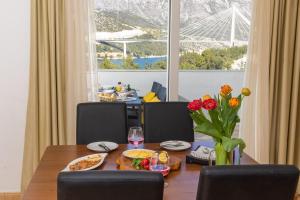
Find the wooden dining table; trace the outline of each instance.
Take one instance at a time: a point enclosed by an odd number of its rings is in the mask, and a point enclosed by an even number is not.
[[[23,200],[57,200],[57,177],[60,171],[66,167],[69,162],[79,157],[95,153],[95,152],[88,150],[85,145],[64,145],[60,146],[49,146],[46,150],[39,164],[27,189],[24,193]],[[194,200],[196,199],[198,183],[202,165],[196,164],[189,164],[185,162],[186,156],[192,150],[201,145],[205,145],[205,142],[192,142],[192,148],[184,151],[168,151],[169,156],[175,156],[182,160],[181,166],[178,171],[172,171],[164,180],[169,184],[164,190],[164,200]],[[131,146],[126,144],[121,144],[116,150],[109,153],[104,162],[97,170],[119,170],[116,161],[123,151],[131,148]],[[258,164],[252,158],[245,154],[244,153],[241,159],[241,164]],[[159,144],[152,143],[150,144],[144,144],[144,149],[161,150]]]

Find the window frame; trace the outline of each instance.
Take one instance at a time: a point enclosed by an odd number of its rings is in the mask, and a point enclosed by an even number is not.
[[[167,53],[166,76],[166,83],[165,81],[167,92],[167,101],[178,101],[179,99],[179,84],[180,62],[180,42],[181,42],[180,38],[181,6],[181,0],[168,0],[168,23],[167,28],[168,26],[167,32],[168,30],[167,43]]]
[[[168,93],[167,97],[168,101],[178,101],[179,91],[179,67],[180,35],[180,1],[182,0],[169,0],[169,8],[168,29],[168,48],[167,52],[168,56],[167,69],[167,89]]]

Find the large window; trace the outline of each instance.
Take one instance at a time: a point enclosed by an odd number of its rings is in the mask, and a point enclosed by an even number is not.
[[[177,80],[178,89],[174,92],[178,94],[180,100],[190,100],[204,93],[211,92],[218,88],[220,84],[229,83],[239,88],[243,80],[243,73],[247,60],[247,48],[251,18],[251,0],[180,0],[176,1],[162,0],[96,0],[95,20],[97,29],[97,55],[99,71],[99,80],[101,85],[107,85],[116,84],[120,81],[130,85],[139,91],[139,95],[144,95],[151,87],[153,80],[166,85],[171,84],[169,80],[174,74],[167,65],[178,59]],[[169,53],[175,49],[170,49],[172,43],[179,43],[178,56]],[[180,13],[171,9],[171,3],[180,6]],[[179,31],[170,26],[175,22],[179,23]],[[171,36],[179,33],[179,38],[175,41]],[[174,22],[169,24],[170,20]],[[174,55],[168,58],[169,55]]]
[[[186,0],[181,1],[180,22],[180,51],[179,92],[180,100],[190,100],[199,97],[199,95],[217,93],[219,86],[225,83],[231,84],[235,88],[240,88],[243,82],[243,75],[247,60],[247,49],[250,27],[251,0]],[[186,88],[197,88],[191,90]]]
[[[143,95],[150,90],[153,81],[159,82],[165,86],[167,78],[166,71],[168,32],[168,19],[169,5],[168,0],[97,0],[95,20],[97,29],[96,40],[97,38],[97,55],[99,71],[99,79],[101,85],[114,85],[120,82],[130,85],[139,92],[139,95]]]

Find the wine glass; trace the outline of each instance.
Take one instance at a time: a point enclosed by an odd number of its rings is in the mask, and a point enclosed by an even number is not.
[[[129,144],[133,145],[135,147],[133,148],[138,148],[138,146],[144,143],[144,136],[143,131],[141,127],[131,127],[128,134],[128,140]]]

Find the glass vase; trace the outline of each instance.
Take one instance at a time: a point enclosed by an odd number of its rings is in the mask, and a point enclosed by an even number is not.
[[[233,165],[234,163],[234,150],[230,152],[226,152],[224,148],[222,143],[216,143],[215,146],[216,161],[216,165]]]

